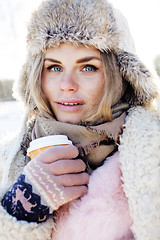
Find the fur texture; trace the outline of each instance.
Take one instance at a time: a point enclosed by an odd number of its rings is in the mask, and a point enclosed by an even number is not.
[[[144,103],[145,107],[138,107],[131,109],[126,120],[125,128],[119,145],[121,167],[123,179],[123,187],[128,200],[131,217],[133,221],[132,228],[133,233],[136,240],[160,240],[160,234],[160,154],[160,103],[157,104],[158,111],[151,105],[152,101],[159,93],[159,88],[151,74],[135,55],[131,37],[124,17],[105,0],[46,0],[33,15],[28,30],[28,54],[18,82],[18,93],[24,101],[28,111],[24,122],[24,126],[31,111],[36,107],[29,88],[30,77],[37,68],[43,65],[43,60],[45,49],[61,42],[65,42],[70,41],[77,45],[81,44],[93,46],[102,51],[112,50],[116,55],[120,71],[123,77],[132,87],[137,98],[137,103]],[[7,213],[1,206],[0,209],[0,240],[17,240],[21,239],[28,240],[51,240],[51,233],[54,226],[54,222],[52,218],[46,222],[41,224],[32,224],[22,221],[18,221]],[[26,164],[26,161],[21,150],[17,156],[26,128],[24,127],[16,139],[0,150],[0,176],[2,176],[3,183],[0,192],[0,198],[3,196],[5,191],[16,181],[23,168]],[[112,214],[112,219],[116,218],[120,220],[115,223],[120,228],[119,235],[117,240],[130,240],[128,229],[131,223],[128,213],[128,208],[124,196],[119,194],[115,195],[120,197],[121,206],[114,205],[118,199],[109,198],[114,201],[112,203],[116,210],[116,216]],[[101,186],[108,187],[99,179],[99,192],[95,194],[95,190],[92,186],[93,177],[90,183],[90,190],[89,195],[83,198],[82,202],[78,201],[76,204],[82,208],[83,215],[88,219],[85,205],[90,207],[89,200],[90,196],[94,193],[97,197],[101,194],[105,195]],[[103,221],[103,218],[108,219],[108,208],[103,211],[101,205],[98,207],[95,197],[95,211],[91,212],[93,219],[94,233],[98,235],[98,223],[95,219]],[[127,215],[123,216],[125,224],[121,226],[121,222],[119,216],[119,209],[126,211]],[[105,233],[106,224],[112,223],[107,220],[99,229],[99,234]],[[94,174],[102,175],[107,183],[110,181],[105,174],[101,174],[103,167]],[[115,185],[119,183],[119,178],[111,182],[112,190],[116,191]],[[67,232],[69,228],[69,218],[65,216],[64,220]],[[78,210],[73,204],[69,210],[71,218],[73,212]],[[101,216],[94,213],[97,209],[104,214]],[[82,219],[79,212],[75,221]],[[82,224],[85,233],[85,228],[84,224],[81,220],[78,225]],[[112,196],[111,189],[105,190]],[[95,239],[106,240],[101,234],[101,238]],[[109,227],[108,231],[112,232],[113,228]],[[103,205],[106,200],[101,199]],[[120,172],[116,167],[114,171]],[[59,213],[59,217],[63,216]],[[92,236],[92,232],[86,234],[91,234]]]
[[[136,108],[136,112],[134,108],[130,112],[125,125],[126,128],[121,138],[121,145],[119,146],[120,154],[120,160],[122,167],[124,186],[125,193],[129,200],[130,212],[133,218],[133,224],[132,229],[135,233],[136,239],[152,240],[153,239],[160,239],[160,123],[156,112],[151,113],[149,109],[145,109],[141,107]],[[126,150],[126,144],[127,146],[127,153]]]
[[[160,190],[159,185],[160,177],[160,127],[159,116],[156,110],[146,109],[143,107],[137,107],[132,109],[131,109],[127,118],[124,131],[120,141],[119,152],[120,150],[120,160],[123,179],[123,186],[125,194],[128,199],[129,209],[133,223],[131,227],[136,240],[160,240],[160,200],[159,202]],[[17,222],[15,218],[11,216],[0,206],[0,240],[17,240],[21,239],[28,240],[51,240],[51,234],[54,223],[53,219],[49,219],[47,222],[40,224],[32,224],[22,221]],[[26,165],[22,152],[17,157],[17,152],[20,147],[21,140],[25,131],[25,127],[23,130],[19,136],[7,145],[5,149],[4,148],[0,149],[0,159],[2,163],[0,170],[0,175],[4,172],[3,188],[0,189],[0,199],[4,196],[4,192],[9,188],[9,185],[14,183],[18,178],[20,170],[19,166]],[[122,211],[128,208],[125,201],[122,203]],[[104,175],[99,181],[101,186],[101,179],[105,178],[107,183],[111,180]],[[107,208],[103,212],[103,216],[101,220],[107,216]],[[101,191],[103,192],[100,185],[97,195],[99,196]],[[96,174],[102,176],[101,171],[104,172],[102,168]],[[95,189],[91,187],[90,194],[94,193]],[[102,212],[101,204],[98,208],[96,205],[94,206]],[[76,211],[72,205],[73,209],[70,214]],[[130,238],[122,239],[117,240],[130,240]],[[125,226],[123,226],[121,230],[125,231]],[[84,214],[85,207],[82,207]],[[105,237],[99,240],[106,240]],[[115,189],[113,184],[111,189]]]
[[[32,111],[36,106],[30,92],[30,88],[28,86],[29,80],[32,75],[33,71],[43,65],[44,51],[45,53],[46,48],[55,46],[63,42],[70,42],[76,45],[92,46],[102,51],[106,51],[110,50],[114,51],[117,57],[117,62],[120,67],[120,71],[125,80],[129,82],[133,88],[138,101],[136,103],[143,103],[150,102],[158,94],[159,90],[155,80],[149,71],[145,67],[137,57],[134,52],[134,47],[132,38],[125,18],[118,10],[114,9],[110,3],[106,0],[57,0],[46,0],[41,5],[38,10],[33,13],[28,29],[27,43],[28,45],[28,55],[25,63],[22,69],[21,75],[16,87],[15,88],[15,94],[21,96],[29,111]]]
[[[104,240],[102,239],[109,240],[132,239],[132,234],[130,228],[132,224],[132,220],[129,214],[128,203],[122,188],[121,173],[119,161],[119,154],[117,153],[111,157],[107,159],[103,166],[94,171],[90,177],[90,181],[88,187],[88,193],[81,200],[77,200],[69,206],[69,211],[66,207],[59,210],[56,223],[56,229],[53,233],[53,240],[57,240],[61,239],[66,240],[97,240],[95,239]]]

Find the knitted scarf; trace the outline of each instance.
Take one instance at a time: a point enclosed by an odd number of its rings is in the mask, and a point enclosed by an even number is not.
[[[86,126],[70,124],[57,121],[54,117],[46,113],[45,114],[41,113],[38,114],[32,131],[32,140],[42,137],[50,135],[66,135],[73,143],[77,147],[79,151],[79,157],[85,161],[89,166],[94,168],[100,165],[106,157],[110,154],[117,148],[117,144],[119,136],[122,132],[123,126],[125,119],[126,114],[125,110],[129,107],[127,103],[123,103],[115,105],[112,109],[112,112],[114,120],[111,122],[107,122],[94,126]]]

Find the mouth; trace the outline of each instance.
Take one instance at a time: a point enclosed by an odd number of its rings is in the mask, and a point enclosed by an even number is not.
[[[72,106],[83,105],[81,103],[58,103],[66,106]]]
[[[82,101],[68,101],[70,102],[64,101],[59,101],[61,102],[57,102],[57,105],[60,110],[66,112],[76,112],[80,110],[84,104]]]

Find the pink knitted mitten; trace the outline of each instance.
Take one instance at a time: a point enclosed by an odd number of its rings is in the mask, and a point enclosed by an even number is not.
[[[43,152],[38,156],[34,159],[30,161],[24,169],[24,173],[26,177],[26,181],[30,183],[36,193],[41,196],[41,201],[44,205],[49,206],[51,212],[58,209],[62,205],[80,197],[86,193],[87,189],[86,184],[88,184],[89,177],[87,173],[84,172],[86,166],[82,160],[78,159],[72,159],[77,156],[77,149],[73,146],[64,146],[62,147],[56,147],[48,149]],[[42,160],[44,156],[46,161]]]

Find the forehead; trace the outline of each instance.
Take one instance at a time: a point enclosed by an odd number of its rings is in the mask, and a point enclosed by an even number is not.
[[[54,57],[63,58],[61,59],[68,57],[68,58],[77,59],[89,56],[94,56],[100,58],[100,51],[95,48],[88,46],[76,46],[70,43],[63,43],[58,46],[52,47],[47,49],[45,55],[45,57]]]

